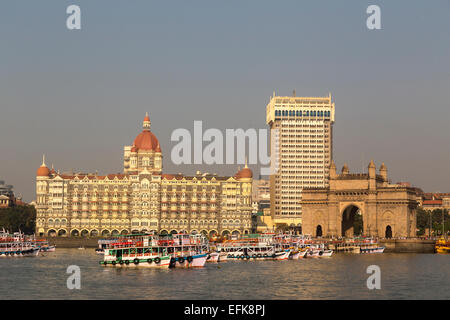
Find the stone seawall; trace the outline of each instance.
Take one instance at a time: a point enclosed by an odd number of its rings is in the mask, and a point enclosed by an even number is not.
[[[434,253],[435,240],[410,239],[385,239],[379,241],[379,244],[386,247],[384,252],[389,253]]]
[[[39,239],[44,239],[48,241],[50,245],[56,245],[57,248],[78,248],[82,246],[86,248],[97,248],[98,246],[98,240],[102,238],[96,237],[85,237],[87,238],[79,237],[44,237],[46,238],[41,238]]]

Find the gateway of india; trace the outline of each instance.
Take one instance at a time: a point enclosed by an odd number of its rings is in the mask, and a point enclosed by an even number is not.
[[[389,238],[394,237],[414,237],[416,233],[416,208],[418,204],[415,189],[402,185],[388,183],[387,169],[383,162],[377,175],[375,163],[371,161],[368,167],[368,173],[361,173],[351,174],[346,164],[343,166],[341,175],[336,173],[336,167],[333,161],[330,166],[329,186],[325,188],[307,188],[303,189],[302,207],[303,211],[303,232],[317,237],[323,236],[340,237],[353,237],[356,214],[361,216],[363,222],[362,235]]]
[[[147,114],[143,122],[143,130],[135,139],[133,145],[124,147],[124,171],[118,174],[98,175],[94,173],[62,174],[46,166],[44,159],[36,174],[36,233],[40,236],[103,236],[153,231],[161,233],[203,233],[209,236],[251,233],[252,229],[251,217],[252,211],[251,201],[253,173],[246,165],[233,176],[226,177],[197,172],[195,176],[162,174],[162,153],[158,139],[150,130],[151,121]]]

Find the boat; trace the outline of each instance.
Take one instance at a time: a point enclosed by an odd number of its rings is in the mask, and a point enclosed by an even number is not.
[[[207,238],[202,234],[168,234],[168,235],[159,235],[159,244],[167,249],[168,254],[171,255],[171,267],[182,268],[203,267],[207,261],[209,249],[209,244]]]
[[[35,246],[39,248],[41,252],[55,252],[56,250],[56,246],[54,245],[50,245],[48,241],[46,240],[35,240],[34,242]]]
[[[217,252],[212,252],[208,254],[206,262],[213,262],[217,263],[219,260],[219,256],[221,255]]]
[[[286,249],[274,239],[274,234],[252,234],[244,236],[240,239],[227,240],[221,243],[217,244],[217,247],[221,256],[226,256],[226,260],[247,260],[245,261],[254,260],[287,260],[291,252],[291,249]]]
[[[169,268],[171,261],[171,255],[168,254],[168,250],[158,244],[158,240],[155,236],[149,235],[132,235],[128,236],[124,236],[115,242],[110,243],[108,247],[104,249],[103,261],[100,261],[99,264],[104,266],[121,267],[138,267],[161,268]]]
[[[116,242],[119,240],[116,238],[112,239],[99,239],[98,242],[98,248],[95,249],[96,254],[103,255],[105,251],[105,249],[109,247],[110,245],[111,244]]]
[[[360,248],[360,252],[361,254],[374,253],[383,253],[385,249],[385,247],[383,246],[361,246]]]
[[[435,245],[435,249],[436,253],[441,254],[449,254],[450,252],[450,242],[449,240],[445,240],[442,236],[436,243]]]
[[[35,245],[35,240],[33,236],[26,236],[22,233],[20,231],[12,234],[12,235],[4,230],[0,234],[0,257],[34,257],[39,254],[40,248]]]
[[[333,253],[333,250],[324,250],[319,252],[319,257],[331,257]]]
[[[227,255],[229,255],[225,252],[219,252],[219,255],[218,262],[224,262],[228,260]]]
[[[209,247],[205,236],[201,234],[192,235],[190,234],[169,234],[165,235],[145,234],[133,234],[131,235],[121,236],[114,242],[109,242],[104,250],[104,257],[100,264],[106,266],[134,266],[160,268],[182,268],[203,267],[208,257]]]

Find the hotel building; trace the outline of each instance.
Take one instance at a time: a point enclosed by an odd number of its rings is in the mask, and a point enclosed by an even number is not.
[[[272,96],[266,110],[266,119],[271,131],[271,138],[272,162],[278,165],[272,169],[270,180],[271,215],[275,226],[299,227],[302,223],[302,211],[300,203],[302,199],[302,189],[306,187],[327,187],[332,156],[332,132],[335,115],[335,106],[331,98],[331,94],[327,97],[295,97],[295,91],[293,96]]]
[[[150,129],[150,120],[147,114],[143,123],[143,130],[135,139],[133,145],[124,147],[123,173],[104,175],[84,173],[72,174],[61,174],[47,167],[44,159],[41,167],[37,169],[36,198],[37,219],[36,231],[38,235],[61,236],[105,236],[150,231],[162,233],[195,232],[210,235],[248,234],[251,230],[252,192],[252,171],[246,166],[233,176],[225,177],[197,172],[194,176],[175,175],[162,173],[162,154],[159,142]]]

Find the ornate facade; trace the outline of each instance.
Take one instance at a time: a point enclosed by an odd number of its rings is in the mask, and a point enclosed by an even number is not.
[[[415,189],[404,185],[392,184],[388,182],[386,165],[382,164],[378,175],[376,172],[376,167],[372,160],[369,165],[367,174],[351,174],[346,164],[342,169],[342,174],[336,174],[336,167],[333,161],[330,168],[329,188],[309,188],[303,190],[303,233],[315,236],[354,237],[353,227],[357,214],[363,223],[362,233],[367,236],[384,237],[412,237],[416,235],[416,212],[417,202]]]
[[[150,130],[150,120],[147,114],[143,123],[143,130],[135,139],[133,145],[124,147],[124,172],[119,174],[100,175],[94,174],[61,174],[46,167],[45,160],[37,171],[36,194],[36,206],[37,212],[36,231],[38,235],[63,236],[104,236],[149,231],[164,233],[185,232],[200,232],[210,235],[218,234],[222,235],[246,233],[251,231],[251,218],[252,172],[246,165],[244,169],[238,171],[235,176],[225,177],[197,172],[195,176],[174,175],[162,173],[162,153],[158,139]]]

